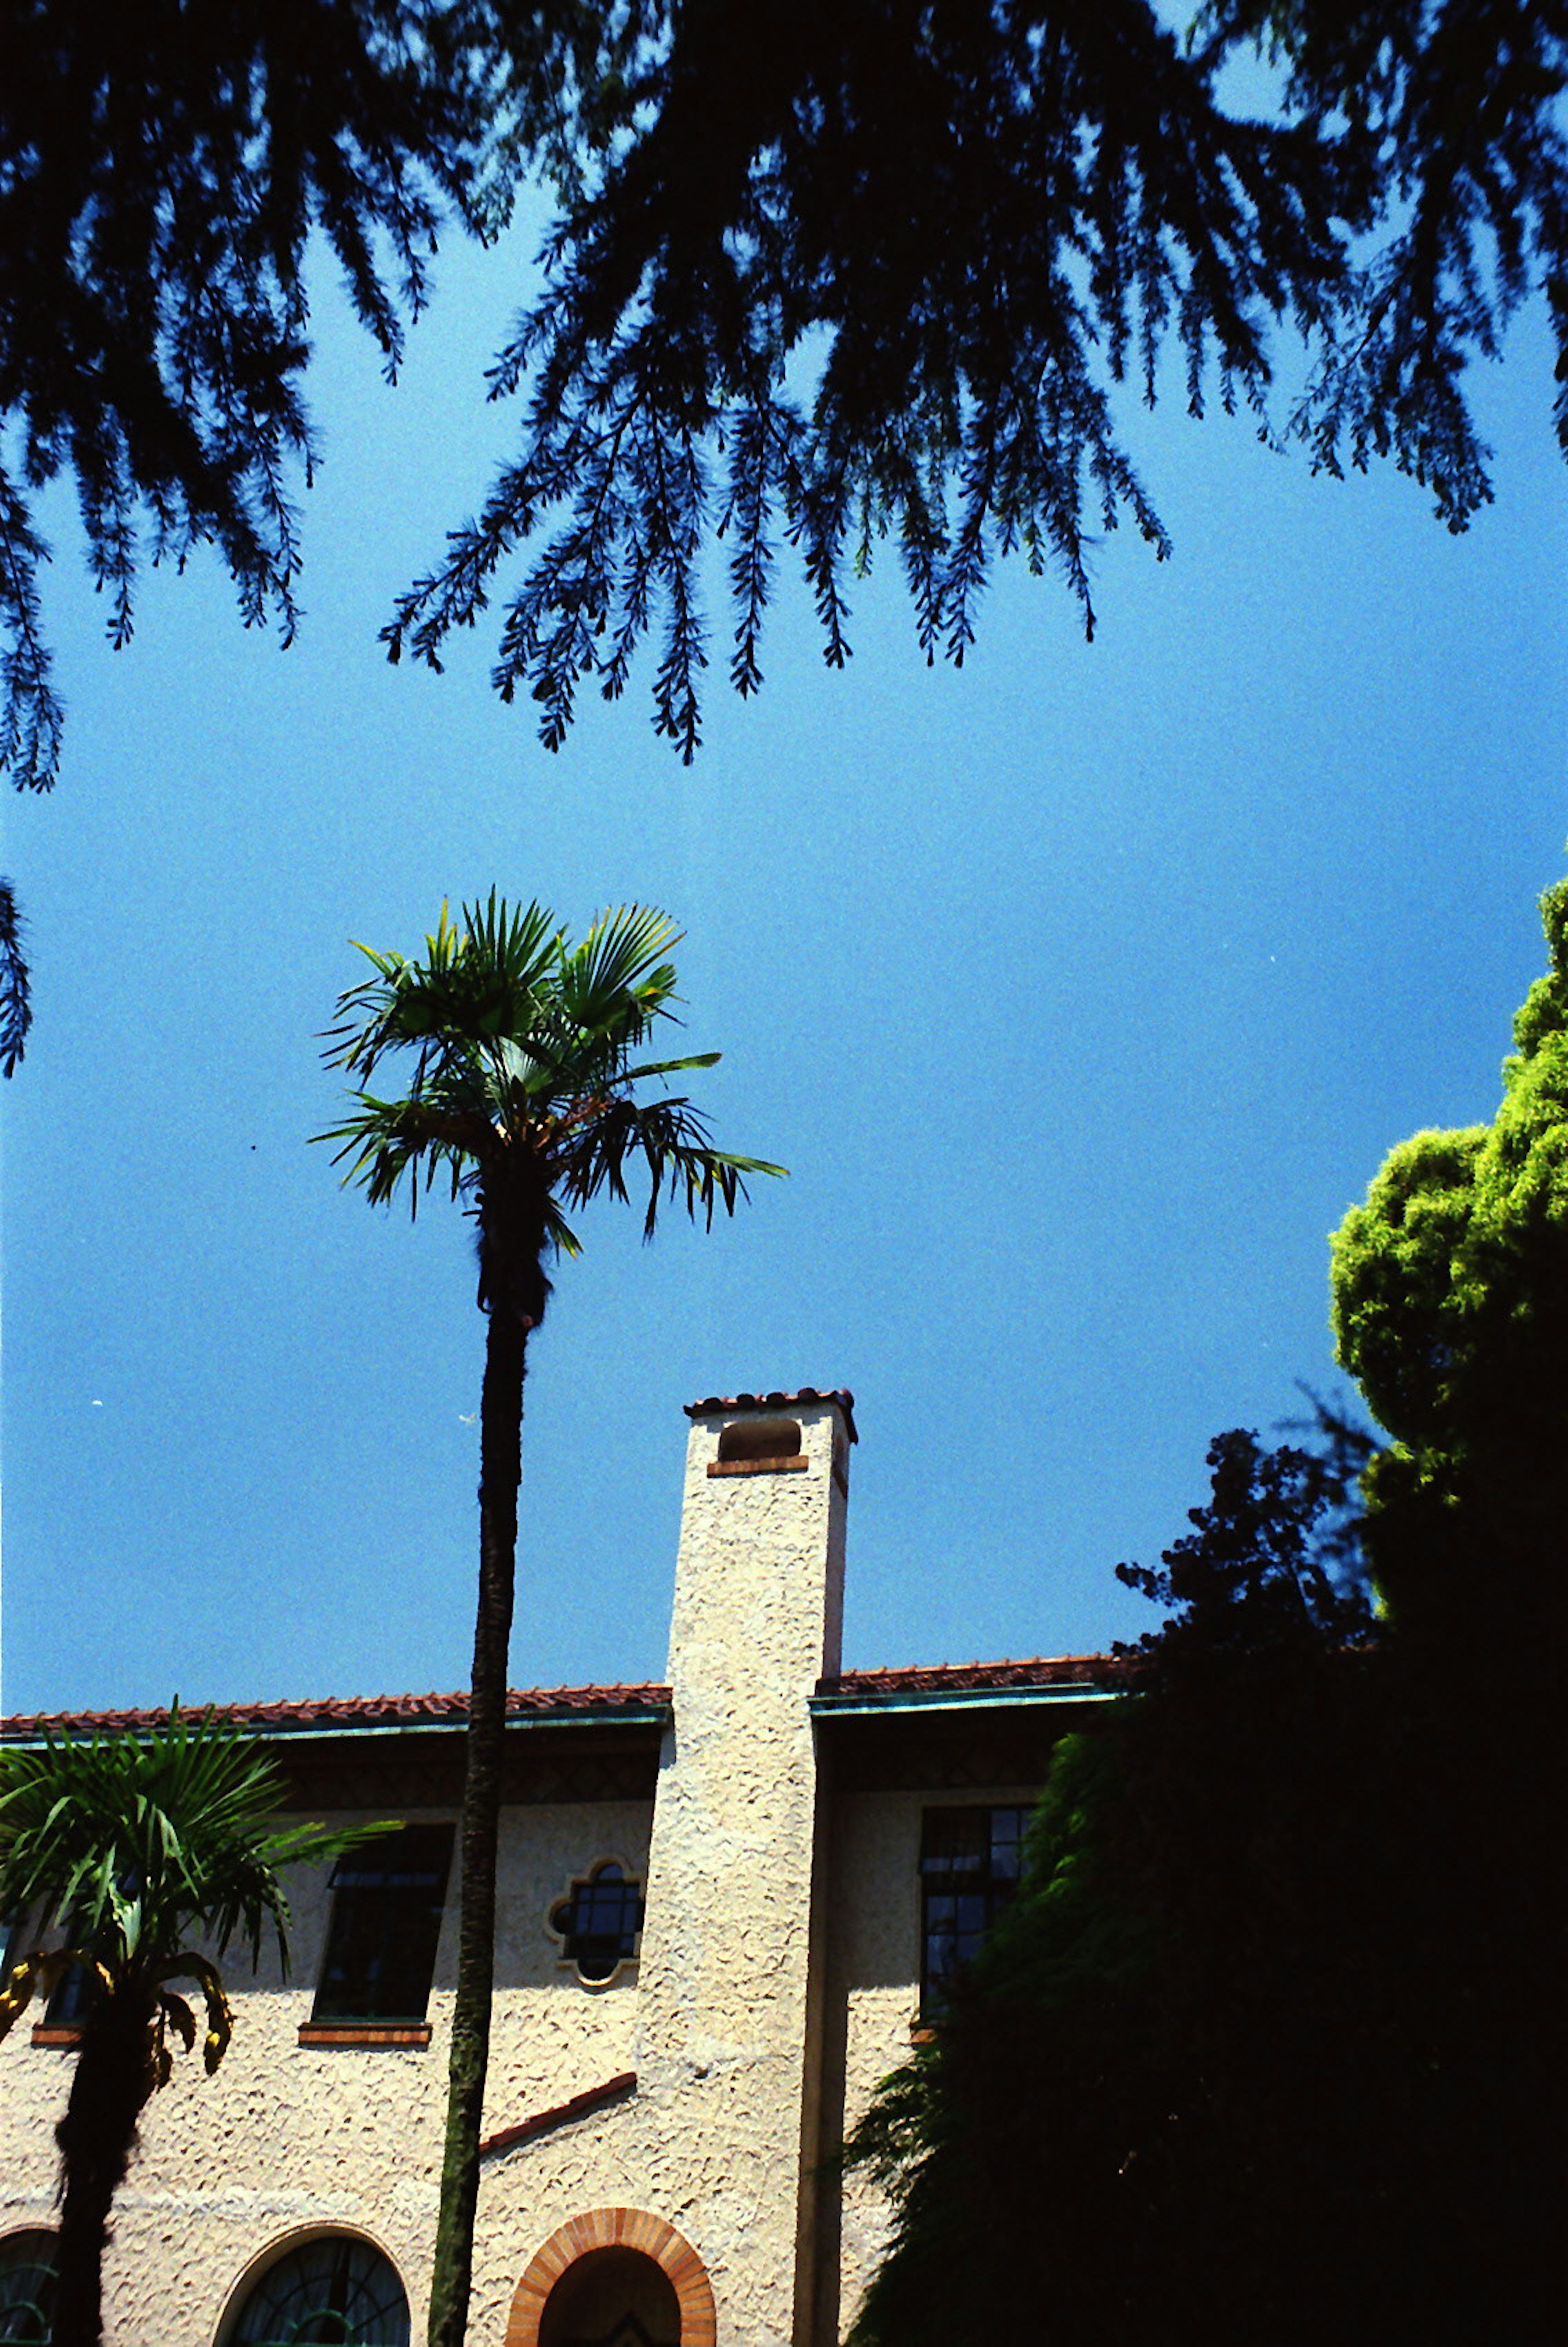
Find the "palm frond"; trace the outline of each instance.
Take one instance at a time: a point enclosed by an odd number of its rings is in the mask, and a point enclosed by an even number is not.
[[[525,1032],[535,1011],[535,993],[555,962],[560,931],[552,913],[536,903],[514,910],[493,890],[486,905],[463,907],[461,926],[453,923],[443,903],[435,932],[427,934],[423,961],[360,946],[377,974],[338,998],[338,1023],[324,1033],[326,1063],[368,1078],[385,1053],[412,1045],[436,1050],[437,1056],[476,1050],[484,1038]]]
[[[609,1101],[569,1135],[553,1160],[558,1187],[568,1201],[584,1205],[603,1191],[618,1203],[628,1203],[627,1167],[639,1157],[649,1185],[644,1225],[644,1238],[652,1237],[662,1196],[682,1203],[692,1219],[701,1212],[708,1228],[718,1207],[732,1214],[739,1200],[747,1196],[747,1175],[782,1176],[787,1168],[716,1150],[710,1144],[707,1120],[687,1100],[674,1097],[643,1103],[627,1095]]]
[[[286,1966],[289,1905],[282,1874],[293,1863],[331,1857],[363,1837],[360,1830],[302,1825],[280,1829],[270,1822],[287,1798],[282,1777],[251,1737],[208,1715],[193,1720],[174,1708],[167,1725],[142,1737],[46,1738],[42,1748],[0,1753],[0,1911],[67,1921],[76,1948],[117,1975],[129,1966],[153,1973],[196,1936],[223,1952],[238,1939],[255,1962],[270,1925]]]
[[[624,1070],[619,1078],[620,1082],[628,1084],[646,1079],[665,1077],[673,1074],[713,1066],[721,1062],[722,1053],[715,1051],[691,1055],[669,1061],[647,1063]]]
[[[676,970],[665,957],[681,940],[682,933],[669,917],[658,910],[633,904],[596,917],[578,948],[563,953],[557,983],[562,1011],[589,1037],[615,1031],[634,1047],[658,1017],[674,1017]]]
[[[470,1087],[431,1086],[427,1096],[384,1102],[367,1092],[354,1094],[359,1111],[343,1123],[311,1137],[313,1141],[339,1143],[332,1163],[350,1163],[342,1178],[345,1186],[364,1188],[372,1204],[390,1203],[408,1175],[411,1213],[416,1214],[421,1184],[428,1193],[443,1172],[448,1174],[453,1200],[471,1185],[478,1169],[499,1149],[499,1139],[484,1112],[487,1095],[478,1074]]]

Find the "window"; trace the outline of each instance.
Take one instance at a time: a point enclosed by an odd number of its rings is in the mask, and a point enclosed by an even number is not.
[[[332,1910],[313,2022],[378,2021],[423,2023],[428,2003],[452,1854],[453,1828],[446,1824],[406,1827],[341,1857],[331,1875]]]
[[[598,1984],[611,1980],[622,1963],[635,1959],[645,1910],[641,1886],[616,1860],[606,1860],[593,1868],[587,1878],[574,1880],[568,1896],[552,1908],[547,1927],[561,1942],[563,1961],[573,1962],[585,1983]]]
[[[89,2009],[99,1988],[99,1977],[88,1965],[73,1963],[63,1971],[46,2007],[43,2025],[51,2029],[66,2028],[80,2029],[85,2024]]]
[[[25,1914],[7,1917],[0,1916],[0,1983],[7,1978],[12,1968],[28,1952],[25,1927],[27,1919]]]
[[[61,1972],[45,2008],[42,2026],[48,2030],[81,2030],[100,1991],[100,1977],[90,1965],[73,1962]],[[81,1933],[81,1918],[74,1912],[67,1920],[59,1942],[66,1947],[75,1946]],[[16,1935],[16,1956],[25,1952],[19,1930]]]
[[[921,2013],[928,2015],[940,2012],[954,1977],[974,1959],[993,1919],[1016,1887],[1021,1870],[1022,1847],[1030,1812],[1026,1807],[972,1808],[929,1809],[924,1816],[921,1865],[922,1904]]]
[[[54,2314],[57,2249],[56,2237],[51,2230],[33,2229],[10,2234],[0,2239],[0,2341],[7,2347],[49,2347]]]
[[[244,2295],[238,2321],[221,2335],[229,2347],[410,2347],[410,2315],[405,2291],[394,2267],[380,2250],[357,2237],[327,2235],[306,2240],[274,2260]]]

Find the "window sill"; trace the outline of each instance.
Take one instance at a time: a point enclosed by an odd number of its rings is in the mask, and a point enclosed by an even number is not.
[[[343,2046],[363,2048],[380,2047],[423,2048],[431,2045],[432,2025],[428,2023],[343,2022],[321,2024],[300,2024],[297,2041],[301,2047],[320,2048]]]
[[[783,1457],[709,1461],[707,1468],[708,1476],[713,1478],[799,1471],[805,1471],[809,1464],[806,1454]]]
[[[36,2046],[63,2050],[74,2050],[79,2045],[83,2031],[77,2026],[54,2026],[43,2024],[34,2024],[31,2034],[31,2042]]]

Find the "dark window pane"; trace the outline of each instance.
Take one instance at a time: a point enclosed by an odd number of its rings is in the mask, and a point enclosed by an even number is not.
[[[316,2021],[357,2020],[422,2021],[426,2014],[452,1853],[453,1828],[445,1825],[410,1827],[340,1860],[332,1876],[334,1896],[326,1949],[313,2016]]]
[[[952,1809],[926,1811],[922,1842],[921,1872],[928,1875],[946,1873],[983,1874],[989,1870],[989,1811],[983,1809]]]
[[[411,2328],[406,2297],[400,2278],[385,2256],[367,2242],[350,2237],[324,2237],[304,2243],[268,2268],[249,2296],[233,2338],[234,2347],[408,2347]]]
[[[72,1963],[61,1975],[46,2008],[45,2023],[47,2027],[80,2027],[84,2022],[99,1984],[97,1976],[85,1965]]]
[[[101,1987],[97,1974],[87,1965],[73,1963],[61,1974],[45,2009],[45,2025],[53,2028],[81,2027]],[[76,1944],[80,1934],[80,1919],[73,1915],[67,1922],[62,1939],[66,1947]]]
[[[585,1981],[608,1980],[621,1963],[634,1957],[645,1911],[640,1882],[625,1875],[617,1864],[608,1861],[598,1867],[587,1880],[574,1884],[571,1897],[558,1904],[550,1916],[551,1928],[562,1936],[565,1955],[573,1961]]]
[[[50,2347],[56,2289],[56,2236],[46,2230],[30,2230],[11,2235],[0,2242],[0,2341],[6,2347]]]
[[[929,2017],[940,2012],[957,1973],[975,1960],[994,1918],[1016,1887],[1022,1869],[1023,1846],[1030,1813],[1026,1808],[972,1808],[928,1810],[923,1820],[921,1868],[922,1881],[922,1945],[921,2012]]]
[[[1022,1808],[995,1809],[992,1813],[990,1870],[993,1881],[1016,1881],[1021,1871],[1023,1847],[1029,1812]]]

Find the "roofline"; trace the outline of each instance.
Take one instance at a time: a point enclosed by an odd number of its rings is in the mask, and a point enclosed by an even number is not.
[[[692,1419],[760,1410],[776,1411],[804,1406],[830,1403],[838,1407],[843,1416],[851,1442],[859,1442],[853,1417],[854,1397],[850,1389],[819,1389],[809,1386],[790,1391],[744,1392],[727,1397],[711,1395],[683,1406],[685,1415]]]
[[[468,1722],[466,1706],[445,1717],[373,1720],[257,1717],[239,1706],[211,1706],[215,1720],[264,1740],[336,1742],[382,1737],[439,1737],[466,1732]],[[158,1710],[129,1715],[93,1714],[40,1716],[0,1720],[0,1748],[43,1748],[50,1740],[76,1739],[96,1733],[117,1737],[147,1735],[168,1724],[168,1712]],[[670,1724],[674,1707],[667,1697],[662,1701],[641,1701],[618,1706],[559,1706],[508,1714],[504,1733],[541,1729],[640,1727],[663,1729]],[[206,1715],[193,1706],[184,1717],[198,1720]]]
[[[813,1716],[860,1716],[1073,1706],[1115,1702],[1125,1690],[1083,1682],[985,1688],[973,1687],[869,1690],[819,1693],[810,1697],[809,1708]]]
[[[820,1680],[808,1703],[812,1717],[906,1715],[1078,1706],[1112,1701],[1137,1683],[1129,1657],[1086,1655],[850,1672]],[[451,1737],[466,1730],[471,1703],[467,1690],[446,1693],[182,1707],[188,1721],[208,1717],[266,1741],[327,1744],[391,1737]],[[506,1735],[539,1730],[664,1730],[674,1719],[672,1691],[660,1683],[508,1691]],[[144,1737],[168,1724],[170,1711],[159,1708],[15,1717],[0,1720],[0,1748],[42,1748],[52,1737]]]
[[[394,1721],[369,1725],[274,1722],[253,1724],[250,1731],[259,1736],[290,1740],[337,1741],[356,1738],[443,1735],[466,1732],[468,1723],[465,1715],[441,1721]],[[673,1706],[667,1704],[598,1711],[565,1707],[551,1712],[535,1712],[509,1717],[504,1723],[505,1734],[545,1728],[666,1727],[673,1717]]]

